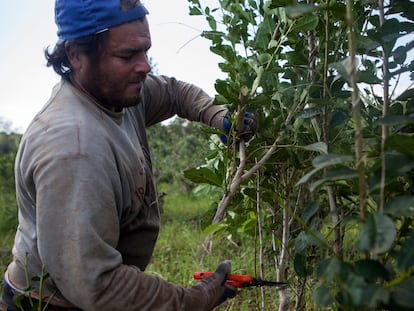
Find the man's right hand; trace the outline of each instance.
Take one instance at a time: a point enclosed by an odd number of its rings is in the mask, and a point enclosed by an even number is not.
[[[213,274],[205,278],[191,288],[187,289],[189,293],[185,310],[211,310],[225,301],[229,298],[235,297],[237,293],[237,289],[227,284],[226,283],[227,277],[231,272],[231,261],[222,261]]]
[[[231,261],[226,260],[221,263],[220,263],[215,272],[211,275],[203,279],[202,282],[204,282],[208,283],[217,280],[220,282],[220,286],[222,287],[220,290],[222,293],[217,302],[215,306],[216,306],[227,300],[229,298],[233,298],[235,297],[237,293],[237,289],[231,286],[226,283],[228,275],[231,273]]]

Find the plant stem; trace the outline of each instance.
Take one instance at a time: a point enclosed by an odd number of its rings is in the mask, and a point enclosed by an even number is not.
[[[278,269],[277,282],[287,278],[286,268],[289,243],[290,225],[288,211],[286,208],[283,208],[282,231],[282,238],[280,259]],[[290,304],[290,300],[288,288],[287,287],[279,290],[279,298],[280,302],[279,306],[278,311],[284,311],[289,310]]]
[[[260,184],[260,171],[258,171],[256,175],[257,175],[256,190],[256,203],[257,223],[258,227],[259,243],[259,258],[260,272],[260,276],[263,280],[264,276],[264,261],[263,238],[263,233],[262,214],[261,207]],[[265,302],[265,298],[264,287],[260,288],[261,298],[261,309],[262,311],[266,310]]]
[[[328,192],[328,196],[330,209],[333,226],[334,235],[333,248],[334,251],[338,256],[342,257],[342,250],[341,227],[338,214],[338,209],[335,198],[334,191],[334,187],[330,185],[330,186],[327,187]]]
[[[389,134],[389,129],[388,125],[384,124],[382,125],[381,148],[381,170],[380,191],[380,195],[378,207],[378,212],[381,213],[383,212],[384,203],[385,199],[385,191],[386,169],[385,144]],[[389,68],[388,59],[388,53],[383,45],[382,52],[382,56],[383,64],[382,68],[383,72],[383,98],[382,117],[384,118],[388,115],[389,101],[389,81],[388,66]],[[380,26],[384,25],[385,20],[384,11],[384,0],[379,0],[379,4]]]
[[[219,204],[215,215],[212,223],[217,223],[223,220],[227,207],[233,197],[236,193],[242,183],[256,173],[262,166],[266,164],[271,157],[278,149],[278,144],[283,138],[285,133],[285,129],[292,119],[296,111],[300,104],[299,100],[293,104],[289,111],[289,113],[285,120],[283,129],[279,133],[275,140],[269,149],[263,157],[249,170],[243,174],[246,162],[247,161],[242,161],[242,154],[245,153],[244,148],[245,148],[244,144],[240,144],[240,153],[240,163],[230,185],[229,189],[224,195]]]
[[[42,311],[42,305],[43,295],[42,293],[43,289],[43,285],[45,273],[45,267],[43,264],[40,277],[39,286],[39,293],[38,304],[37,311]]]
[[[359,180],[359,187],[360,215],[363,220],[366,218],[366,214],[367,186],[365,174],[365,169],[363,149],[362,125],[360,111],[360,98],[357,83],[356,54],[355,36],[353,26],[354,26],[353,9],[353,0],[347,0],[346,11],[346,17],[348,29],[349,52],[350,66],[350,86],[352,90],[352,111],[355,124],[355,146],[356,164]]]

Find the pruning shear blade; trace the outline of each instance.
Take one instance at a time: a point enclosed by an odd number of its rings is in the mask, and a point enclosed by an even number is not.
[[[257,287],[266,286],[273,286],[282,287],[286,287],[289,285],[285,282],[281,282],[269,281],[263,280],[259,278],[253,278],[253,281],[248,283],[244,283],[243,286],[244,287],[248,287],[259,286]]]
[[[238,288],[251,287],[272,286],[283,287],[287,287],[288,283],[284,282],[280,282],[266,281],[259,278],[255,278],[250,275],[229,274],[227,277],[226,283],[231,286]],[[201,280],[213,274],[213,272],[194,272],[194,279]]]

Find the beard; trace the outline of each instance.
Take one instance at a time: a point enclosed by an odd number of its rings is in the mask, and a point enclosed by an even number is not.
[[[141,92],[146,75],[147,74],[142,74],[132,77],[125,83],[114,78],[110,78],[107,74],[103,74],[97,70],[93,75],[94,78],[91,87],[91,93],[98,101],[103,106],[113,111],[120,111],[125,108],[136,106],[141,102]]]

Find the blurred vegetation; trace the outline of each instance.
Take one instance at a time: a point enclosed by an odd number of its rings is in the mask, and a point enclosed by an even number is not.
[[[149,128],[147,133],[151,151],[154,174],[158,184],[163,184],[162,189],[166,185],[174,186],[175,191],[181,191],[189,193],[193,190],[193,184],[184,178],[183,172],[188,169],[205,163],[205,157],[208,153],[210,149],[210,143],[209,139],[211,135],[206,130],[203,124],[192,122],[179,118],[174,118],[169,124],[158,124]]]
[[[9,127],[8,123],[4,122],[0,119],[0,194],[0,233],[3,237],[7,233],[16,229],[17,225],[17,208],[15,196],[14,165],[14,161],[21,135],[15,133],[11,133],[8,131]]]

